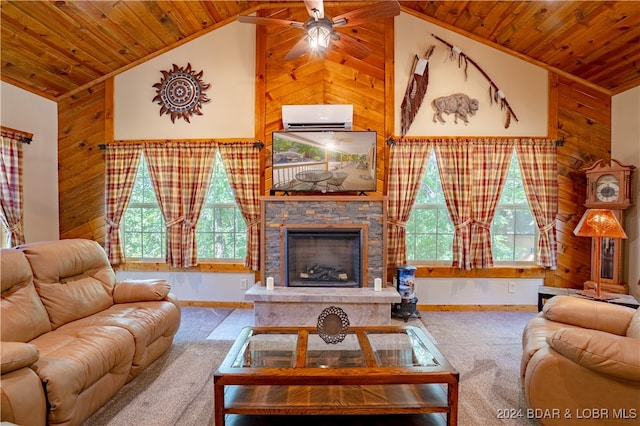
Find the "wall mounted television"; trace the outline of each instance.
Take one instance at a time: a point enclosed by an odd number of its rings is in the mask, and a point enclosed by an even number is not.
[[[280,131],[272,133],[272,191],[295,192],[317,192],[328,193],[351,192],[363,193],[376,191],[376,149],[377,133],[373,131]]]

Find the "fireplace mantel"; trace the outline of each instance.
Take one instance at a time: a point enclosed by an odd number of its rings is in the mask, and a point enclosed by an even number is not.
[[[266,282],[266,277],[273,277],[276,286],[283,286],[284,270],[282,228],[293,227],[336,227],[351,226],[355,228],[367,227],[366,248],[365,269],[362,287],[374,287],[374,278],[381,278],[383,283],[387,282],[386,277],[386,220],[387,198],[382,196],[351,196],[313,195],[311,196],[269,196],[261,197],[261,255],[260,282]]]

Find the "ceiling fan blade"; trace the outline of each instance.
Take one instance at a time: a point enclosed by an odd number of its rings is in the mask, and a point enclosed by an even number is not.
[[[304,0],[305,6],[310,17],[315,17],[314,12],[312,11],[317,10],[318,16],[316,16],[320,19],[324,18],[324,13],[323,0]]]
[[[260,25],[273,25],[286,26],[298,28],[303,28],[305,24],[295,21],[274,18],[254,16],[250,16],[238,15],[237,20],[243,23],[250,23]]]
[[[363,59],[371,53],[369,49],[363,45],[354,38],[346,34],[336,32],[335,34],[340,38],[333,38],[332,43],[337,47],[344,50],[348,54],[358,59]]]
[[[287,54],[284,59],[287,61],[296,59],[302,56],[307,53],[308,53],[309,49],[307,38],[306,34],[299,40]]]
[[[361,24],[363,21],[368,20],[384,18],[400,15],[400,4],[396,1],[383,1],[373,5],[354,10],[335,17],[333,19],[335,26],[352,26]],[[346,19],[346,22],[340,22]]]

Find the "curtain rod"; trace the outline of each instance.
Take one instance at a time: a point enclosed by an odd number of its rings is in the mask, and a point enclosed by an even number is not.
[[[26,132],[10,128],[5,126],[1,126],[1,131],[2,137],[7,137],[12,138],[18,140],[23,143],[30,144],[33,139],[33,134]]]
[[[482,137],[467,137],[470,139],[495,138],[498,139],[547,139],[545,138],[536,138],[514,137],[489,137],[486,136]],[[403,138],[397,138],[389,137],[386,142],[388,146],[396,145],[394,144]],[[565,140],[564,136],[560,139],[556,139],[555,142],[557,147],[561,147],[564,146]],[[423,137],[408,137],[408,139],[419,139]],[[450,137],[450,139],[457,139],[454,137]],[[431,139],[426,137],[425,137],[425,139]]]
[[[264,147],[264,143],[262,141],[258,140],[259,141],[254,141],[253,144],[255,148],[261,149]],[[98,144],[99,151],[100,150],[105,150],[108,144]],[[153,141],[156,143],[163,143],[168,141]],[[231,142],[222,142],[222,144],[229,143],[233,143]],[[149,141],[145,142],[149,144]],[[140,142],[135,142],[138,143]]]

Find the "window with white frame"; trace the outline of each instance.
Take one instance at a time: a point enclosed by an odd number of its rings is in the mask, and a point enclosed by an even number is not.
[[[406,227],[407,259],[411,261],[425,261],[431,263],[443,263],[450,264],[452,260],[452,249],[454,229],[446,204],[438,169],[435,152],[432,149],[425,172],[424,177]]]
[[[205,203],[200,216],[196,230],[197,247],[199,259],[244,259],[246,255],[247,227],[235,200],[234,195],[229,183],[220,154],[218,151],[211,182]]]
[[[445,201],[436,158],[435,151],[432,151],[427,165],[422,183],[406,227],[407,260],[419,264],[450,264],[452,260],[452,247],[454,230]],[[491,226],[493,259],[495,263],[507,263],[534,262],[537,233],[537,227],[526,198],[518,159],[514,151],[501,197]]]
[[[510,262],[514,263],[535,261],[537,234],[537,227],[527,200],[518,158],[514,150],[504,187],[491,225],[492,245],[492,250],[494,262]]]
[[[199,259],[204,260],[214,259],[223,260],[244,259],[246,254],[246,224],[235,201],[219,152],[217,152],[212,179],[196,230],[196,236]],[[165,260],[166,232],[165,223],[155,195],[146,163],[143,155],[139,165],[130,201],[123,218],[121,228],[125,256],[129,260]]]

